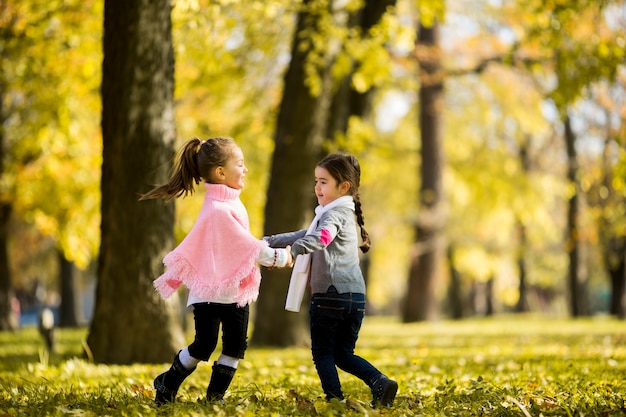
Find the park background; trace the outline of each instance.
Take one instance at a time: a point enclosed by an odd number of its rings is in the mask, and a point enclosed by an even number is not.
[[[137,201],[138,195],[166,178],[176,149],[190,137],[231,136],[242,146],[250,172],[242,195],[256,236],[306,227],[314,212],[313,166],[326,153],[337,150],[353,153],[361,160],[363,210],[373,245],[363,263],[368,282],[368,313],[397,316],[404,323],[528,312],[555,317],[606,315],[624,318],[626,269],[626,97],[625,93],[626,7],[623,1],[498,0],[474,1],[347,0],[265,1],[54,1],[3,1],[0,6],[0,100],[0,328],[18,329],[17,300],[23,324],[32,324],[41,306],[53,306],[61,327],[88,326],[87,347],[96,363],[166,362],[184,343],[185,313],[178,298],[164,303],[155,293],[150,282],[162,272],[161,258],[191,229],[202,200],[201,191],[174,204]],[[307,344],[306,312],[294,314],[283,311],[289,271],[263,271],[261,294],[254,306],[252,343],[261,346],[291,346]]]
[[[623,0],[248,0],[0,0],[0,415],[241,415],[300,415],[619,416],[626,410],[624,327],[626,236],[626,97],[625,93],[626,5]],[[401,389],[392,409],[372,410],[366,385],[341,373],[348,400],[345,405],[324,402],[309,352],[306,308],[299,315],[283,311],[289,271],[263,269],[262,292],[253,307],[249,349],[224,404],[203,407],[195,401],[203,396],[211,369],[203,365],[184,383],[177,403],[160,410],[153,405],[152,380],[192,336],[183,294],[164,303],[154,291],[151,281],[163,271],[162,259],[191,228],[202,201],[202,190],[176,203],[138,202],[138,195],[166,179],[176,150],[187,138],[233,136],[243,149],[250,172],[242,195],[256,236],[306,227],[314,212],[313,167],[324,154],[336,150],[354,153],[362,163],[362,205],[373,245],[362,265],[368,281],[368,309],[357,351],[398,381]],[[43,306],[56,313],[55,348],[48,350],[34,325]]]

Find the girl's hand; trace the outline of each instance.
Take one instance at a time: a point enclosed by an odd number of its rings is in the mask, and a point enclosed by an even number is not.
[[[288,260],[286,266],[287,267],[292,268],[294,264],[294,258],[291,252],[291,246],[287,245],[285,249],[287,251],[288,255]]]

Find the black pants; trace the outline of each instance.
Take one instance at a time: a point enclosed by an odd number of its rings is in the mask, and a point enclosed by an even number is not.
[[[249,304],[241,308],[235,304],[198,303],[193,305],[195,328],[195,339],[188,349],[191,356],[200,360],[207,361],[215,349],[218,341],[220,325],[222,326],[222,354],[233,357],[243,359],[247,346],[247,334],[249,318]]]

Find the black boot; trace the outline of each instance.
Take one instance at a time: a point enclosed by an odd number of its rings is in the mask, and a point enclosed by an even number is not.
[[[371,385],[372,397],[373,395],[372,405],[375,406],[381,405],[387,407],[392,405],[396,395],[398,388],[397,382],[388,378],[384,375],[380,375],[376,381]]]
[[[221,400],[224,396],[226,391],[231,383],[237,369],[220,364],[215,363],[212,368],[213,371],[211,377],[209,385],[207,389],[207,395],[206,399],[208,402]]]
[[[175,357],[170,369],[156,377],[154,381],[154,387],[156,391],[155,402],[159,405],[174,401],[178,390],[181,384],[187,376],[191,374],[196,368],[196,367],[189,370],[184,367],[180,361],[179,356],[180,352]]]

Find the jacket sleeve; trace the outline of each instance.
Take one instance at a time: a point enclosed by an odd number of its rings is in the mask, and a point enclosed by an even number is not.
[[[283,248],[289,245],[291,245],[297,240],[302,237],[306,234],[306,230],[299,230],[301,231],[290,232],[272,235],[263,237],[263,240],[268,241],[270,248]]]
[[[306,234],[292,244],[291,250],[295,257],[295,255],[310,253],[325,249],[335,238],[343,226],[343,219],[340,214],[335,211],[328,211],[321,219],[316,229],[311,234]]]

